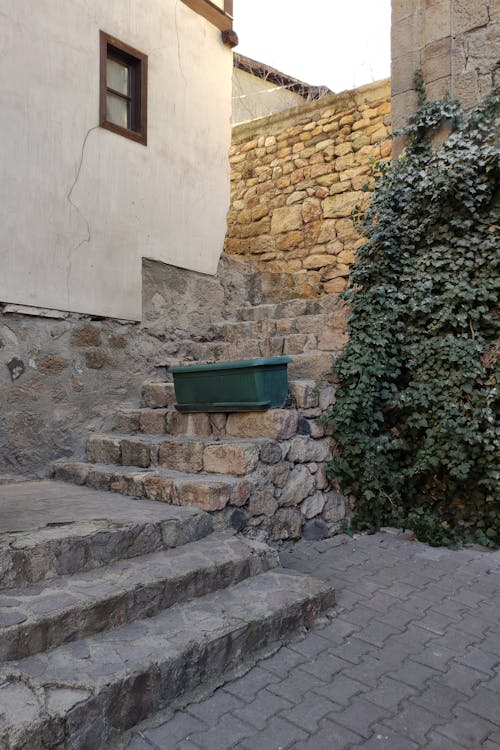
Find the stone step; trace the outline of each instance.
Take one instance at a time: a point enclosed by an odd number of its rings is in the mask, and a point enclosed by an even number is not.
[[[238,310],[237,317],[240,321],[253,321],[275,319],[295,318],[306,315],[316,315],[342,308],[342,303],[338,294],[329,294],[316,299],[304,299],[300,298],[283,301],[282,302],[243,307]]]
[[[254,321],[241,321],[225,323],[222,330],[222,338],[226,343],[235,342],[247,339],[260,339],[278,336],[286,336],[300,334],[323,334],[326,329],[334,329],[343,331],[345,327],[345,315],[341,315],[337,312],[324,312],[319,314],[303,315],[292,318],[266,318]]]
[[[90,462],[140,467],[141,468],[160,467],[186,473],[232,474],[238,476],[244,476],[255,469],[262,455],[264,459],[273,449],[274,441],[262,439],[246,440],[239,440],[232,438],[217,439],[203,436],[191,437],[144,435],[139,436],[110,434],[97,434],[90,437],[87,444],[87,457]]]
[[[69,574],[100,568],[112,562],[174,547],[203,538],[213,530],[213,521],[209,515],[193,508],[173,507],[143,500],[139,501],[128,498],[120,498],[108,492],[93,492],[85,487],[68,485],[61,482],[36,481],[0,486],[0,589],[18,588]],[[89,467],[82,463],[79,470],[76,465],[71,477],[75,485],[82,485]]]
[[[320,611],[333,605],[334,595],[330,587],[309,577],[281,571],[271,571],[190,602],[174,606],[154,616],[61,646],[45,653],[6,663],[0,670],[0,746],[9,750],[37,750],[56,747],[60,750],[104,750],[121,733],[205,682],[220,681],[226,672],[246,662],[252,663],[270,647],[289,640],[293,631],[309,625]]]
[[[346,335],[341,331],[326,328],[319,336],[314,333],[295,333],[287,335],[276,335],[260,338],[242,338],[232,342],[207,342],[193,345],[193,353],[197,361],[229,361],[241,359],[243,351],[246,358],[270,357],[300,354],[305,352],[326,351],[341,351],[347,340]]]
[[[76,638],[101,632],[141,618],[154,616],[164,609],[196,597],[200,597],[276,567],[279,563],[277,553],[265,545],[238,537],[229,532],[221,532],[171,550],[157,552],[113,563],[100,569],[55,579],[45,584],[0,593],[0,610],[5,613],[0,624],[0,660],[20,659],[53,648]]]
[[[254,491],[254,486],[249,480],[227,475],[200,473],[196,474],[183,473],[158,467],[143,469],[134,467],[72,461],[55,461],[53,465],[56,479],[86,485],[94,489],[109,491],[138,498],[145,498],[179,506],[187,506],[207,511],[221,511],[229,504],[237,506],[244,505]]]
[[[188,414],[179,412],[174,409],[167,410],[157,409],[138,409],[134,410],[124,410],[116,414],[116,431],[130,436],[136,434],[146,434],[159,436],[167,434],[178,437],[207,438],[218,441],[225,437],[280,440],[291,438],[297,431],[298,416],[294,409],[270,409],[263,412],[205,413]],[[302,391],[299,386],[294,392],[300,400]],[[240,434],[239,427],[245,422],[245,434]],[[311,389],[319,392],[314,383]],[[310,399],[308,395],[305,403],[309,403]],[[116,438],[113,432],[110,438]],[[297,401],[298,406],[303,405]]]

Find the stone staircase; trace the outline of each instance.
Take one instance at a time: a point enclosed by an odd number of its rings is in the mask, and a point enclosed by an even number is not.
[[[28,482],[0,487],[0,744],[1,750],[98,750],[111,747],[120,734],[156,711],[188,701],[190,692],[206,683],[215,687],[234,669],[250,664],[312,623],[317,614],[333,605],[334,593],[324,582],[280,570],[276,553],[267,546],[227,531],[213,532],[213,517],[200,510],[137,499],[57,482]]]
[[[55,478],[95,488],[212,512],[218,528],[230,526],[253,537],[276,540],[324,537],[336,532],[347,511],[346,498],[328,481],[326,469],[332,448],[332,440],[326,433],[320,418],[333,402],[335,389],[331,382],[318,380],[331,372],[333,361],[345,342],[345,311],[336,294],[317,299],[296,299],[239,308],[236,320],[222,323],[219,341],[185,343],[184,356],[192,361],[215,361],[288,354],[293,360],[289,367],[291,406],[259,413],[200,414],[181,414],[174,409],[175,395],[172,383],[167,381],[147,382],[143,385],[141,407],[118,412],[111,433],[92,435],[88,440],[86,461],[57,461],[54,466]],[[160,364],[179,364],[178,358]]]

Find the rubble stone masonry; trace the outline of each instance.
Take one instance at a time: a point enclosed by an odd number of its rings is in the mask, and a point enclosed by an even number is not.
[[[357,249],[363,242],[351,219],[352,209],[366,204],[373,181],[370,175],[374,160],[388,159],[391,155],[390,130],[391,126],[390,81],[385,80],[355,90],[329,96],[301,107],[239,125],[234,128],[230,159],[232,170],[232,194],[225,248],[226,253],[246,260],[251,259],[259,270],[294,275],[298,296],[313,297],[326,293],[340,292],[346,288],[350,265],[355,259]]]

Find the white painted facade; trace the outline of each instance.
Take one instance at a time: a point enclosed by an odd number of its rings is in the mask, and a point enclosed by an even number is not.
[[[0,0],[0,301],[133,320],[141,320],[141,261],[143,257],[210,274],[215,273],[223,245],[229,201],[229,165],[232,59],[231,49],[222,43],[220,30],[178,0],[40,0]],[[100,29],[148,55],[148,141],[146,146],[99,127],[99,33]]]

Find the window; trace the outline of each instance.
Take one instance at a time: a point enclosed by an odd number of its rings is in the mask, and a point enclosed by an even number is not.
[[[147,141],[147,56],[101,31],[100,36],[100,126],[146,145]]]

